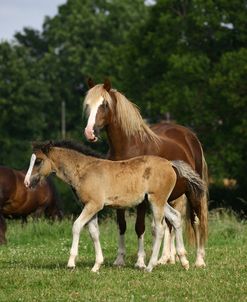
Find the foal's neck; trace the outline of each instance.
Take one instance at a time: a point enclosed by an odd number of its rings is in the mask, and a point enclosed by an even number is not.
[[[50,157],[55,166],[56,175],[61,179],[72,186],[78,177],[80,177],[79,172],[79,171],[83,171],[87,170],[85,168],[88,164],[88,163],[92,161],[91,157],[85,155],[80,153],[73,150],[62,148],[53,148],[53,149],[50,153]]]

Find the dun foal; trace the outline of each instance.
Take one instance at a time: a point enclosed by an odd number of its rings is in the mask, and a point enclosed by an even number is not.
[[[98,271],[103,261],[103,256],[99,239],[99,232],[97,220],[97,213],[105,206],[119,208],[134,207],[142,202],[145,196],[148,198],[152,208],[155,227],[155,236],[151,258],[147,267],[147,271],[151,272],[157,261],[165,225],[164,214],[174,227],[176,235],[177,252],[183,267],[187,270],[189,266],[183,242],[180,213],[170,206],[167,202],[184,194],[186,194],[191,202],[197,202],[199,196],[204,194],[205,186],[199,176],[185,163],[181,161],[176,161],[172,162],[155,156],[141,156],[129,160],[119,161],[113,161],[96,158],[87,153],[78,152],[78,148],[70,144],[61,142],[55,143],[40,143],[34,144],[29,168],[25,180],[25,184],[28,188],[34,186],[50,174],[54,173],[60,178],[73,187],[84,206],[83,211],[73,224],[73,240],[68,263],[68,267],[75,267],[75,261],[78,254],[78,246],[80,233],[84,225],[88,223],[90,233],[93,240],[96,254],[96,260],[92,270],[94,272]]]

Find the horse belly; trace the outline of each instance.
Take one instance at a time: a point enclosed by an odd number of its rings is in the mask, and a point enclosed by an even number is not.
[[[125,208],[134,207],[141,203],[144,199],[145,195],[145,193],[143,193],[138,195],[124,194],[121,195],[117,194],[113,195],[106,198],[105,205],[110,207],[117,208]]]

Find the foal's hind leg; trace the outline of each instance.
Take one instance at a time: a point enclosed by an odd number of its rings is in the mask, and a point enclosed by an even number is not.
[[[151,272],[152,270],[157,264],[158,257],[162,239],[164,235],[165,222],[164,219],[164,206],[160,206],[163,204],[161,202],[159,207],[158,204],[159,203],[152,203],[153,214],[154,218],[155,230],[154,235],[155,233],[155,238],[153,246],[152,254],[147,267],[146,270],[146,271]]]
[[[176,262],[176,258],[175,237],[175,231],[171,224],[168,221],[168,226],[165,230],[164,240],[163,245],[163,250],[160,258],[158,262],[160,264],[164,264],[168,263],[175,264]],[[185,204],[186,199],[185,194],[177,199],[172,202],[171,206],[178,211],[183,215],[184,217],[186,208],[185,209],[186,202]]]
[[[168,204],[167,204],[165,208],[165,216],[173,226],[175,230],[176,244],[177,253],[179,257],[180,261],[182,265],[186,270],[189,269],[189,262],[186,257],[186,252],[183,241],[182,226],[181,215],[178,211],[173,208]]]
[[[126,229],[125,210],[121,209],[120,209],[118,210],[117,211],[117,221],[119,228],[119,233],[118,248],[118,252],[117,257],[113,264],[117,266],[124,266],[125,264],[125,259],[124,261],[126,251],[125,244],[125,238],[124,236]]]
[[[158,264],[162,264],[163,265],[169,263],[171,263],[171,249],[172,243],[171,230],[169,226],[168,226],[166,222],[165,223],[165,227],[163,243],[163,248],[161,256],[159,260],[158,259]]]

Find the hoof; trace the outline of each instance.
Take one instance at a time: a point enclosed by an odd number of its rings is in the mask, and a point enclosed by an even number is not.
[[[182,264],[183,267],[186,271],[189,270],[189,262]]]
[[[91,270],[91,272],[95,273],[99,273],[99,268],[94,268],[94,266]]]
[[[135,263],[135,268],[142,270],[147,268],[146,267],[145,263],[137,263],[139,262]]]
[[[158,260],[157,264],[160,265],[165,265],[169,263],[171,261],[166,257],[162,257]]]
[[[205,268],[206,266],[205,262],[204,261],[202,262],[196,262],[195,265],[196,268]]]
[[[123,260],[117,260],[112,264],[117,267],[121,267],[125,266],[125,261]]]
[[[72,270],[75,269],[75,265],[69,265],[68,263],[67,268]]]
[[[144,271],[150,273],[152,272],[153,268],[151,267],[146,267]]]

